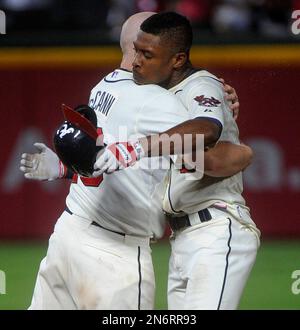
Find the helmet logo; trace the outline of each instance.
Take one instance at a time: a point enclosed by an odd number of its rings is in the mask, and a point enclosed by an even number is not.
[[[68,125],[67,127],[67,124],[64,124],[62,129],[60,131],[59,137],[62,138],[67,134],[73,133],[74,132],[74,128],[71,127],[67,129]]]

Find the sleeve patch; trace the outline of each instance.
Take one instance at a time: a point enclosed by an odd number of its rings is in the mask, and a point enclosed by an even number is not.
[[[193,99],[198,103],[199,106],[210,107],[216,107],[220,105],[221,103],[220,101],[212,96],[210,97],[206,97],[203,95],[199,95],[201,96],[197,96]]]

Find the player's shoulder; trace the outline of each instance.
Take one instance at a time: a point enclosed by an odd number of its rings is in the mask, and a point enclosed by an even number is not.
[[[92,91],[98,89],[105,84],[110,84],[113,86],[117,84],[118,83],[125,82],[129,82],[133,84],[134,84],[134,82],[132,72],[122,69],[115,69],[115,70],[111,72],[108,74],[97,83],[92,89]]]
[[[213,88],[222,88],[222,83],[216,76],[209,72],[205,70],[197,70],[197,71],[193,73],[171,89],[172,91],[176,93],[176,91],[181,90],[188,91],[193,89],[197,87],[198,86],[205,86]]]
[[[110,90],[116,90],[125,92],[128,97],[137,97],[137,96],[141,97],[148,98],[156,96],[164,96],[169,95],[167,96],[173,95],[165,89],[157,85],[152,84],[140,85],[135,83],[132,72],[122,69],[117,69],[112,72],[108,74],[102,79],[93,87],[91,92],[94,93],[103,88]],[[134,88],[134,95],[130,94],[130,90]]]
[[[199,70],[186,79],[186,88],[191,87],[199,85],[206,85],[213,86],[219,88],[223,87],[222,86],[222,83],[216,76],[209,72],[205,70]]]
[[[185,104],[187,104],[196,97],[213,97],[221,101],[223,100],[223,89],[221,81],[219,81],[217,77],[205,70],[200,70],[195,72],[181,82],[179,85],[175,86],[176,89],[172,88],[172,92],[179,96]]]

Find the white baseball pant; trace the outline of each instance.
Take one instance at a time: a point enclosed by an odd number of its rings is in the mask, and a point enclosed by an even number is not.
[[[251,219],[247,208],[227,204],[227,210],[220,210],[214,207],[208,208],[212,217],[210,221],[203,222],[195,221],[197,214],[188,215],[194,225],[174,232],[170,239],[172,251],[169,263],[168,290],[168,309],[186,309],[190,310],[201,309],[236,309],[238,305],[245,285],[256,258],[257,251],[260,244],[260,233]]]
[[[53,233],[50,238],[47,254],[40,265],[30,309],[117,309],[153,309],[155,288],[154,274],[149,239],[127,235],[123,236],[101,228],[91,223],[92,221],[64,212],[57,222]]]

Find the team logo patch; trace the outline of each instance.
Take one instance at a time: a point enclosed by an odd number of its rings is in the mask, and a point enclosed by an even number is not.
[[[197,96],[193,99],[196,101],[197,101],[199,106],[211,107],[215,107],[221,104],[221,102],[215,98],[213,97],[206,97],[203,95],[199,96]]]

